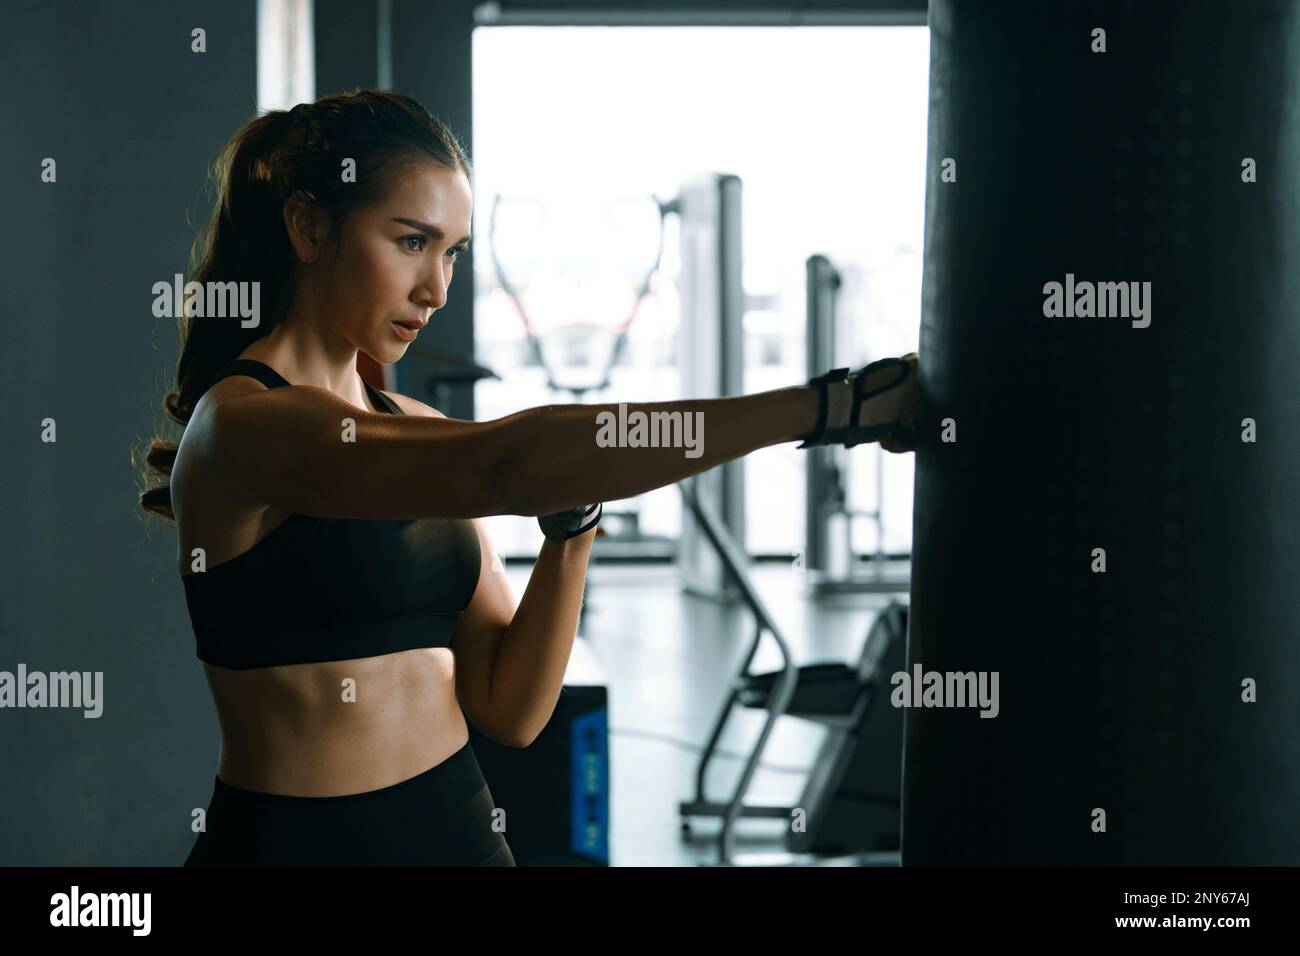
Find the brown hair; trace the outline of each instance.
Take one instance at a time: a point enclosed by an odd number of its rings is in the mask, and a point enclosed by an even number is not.
[[[415,162],[430,159],[445,167],[472,175],[466,151],[447,127],[413,99],[393,92],[357,90],[253,118],[237,131],[220,152],[209,174],[216,187],[215,205],[209,223],[195,240],[190,259],[192,282],[259,282],[263,313],[257,326],[245,328],[238,319],[179,315],[178,322],[181,345],[174,390],[166,392],[162,405],[167,417],[183,429],[218,371],[282,322],[293,296],[296,261],[281,214],[286,199],[301,192],[329,217],[331,237],[337,238],[349,209],[382,200],[400,174]],[[174,521],[169,483],[154,485],[159,475],[168,482],[179,444],[155,436],[145,451],[140,505],[147,513]],[[355,182],[343,181],[343,159],[355,160]]]

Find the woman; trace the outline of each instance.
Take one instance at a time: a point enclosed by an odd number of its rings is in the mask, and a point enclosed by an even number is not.
[[[496,808],[470,748],[466,718],[494,741],[524,748],[540,733],[555,708],[577,626],[599,501],[639,495],[769,445],[803,438],[805,445],[883,439],[893,451],[909,448],[915,357],[875,364],[854,377],[841,369],[801,386],[741,397],[629,406],[628,411],[703,412],[709,429],[702,456],[687,459],[680,449],[599,447],[595,415],[618,406],[551,405],[486,422],[452,420],[417,400],[369,387],[355,370],[359,351],[382,363],[395,363],[446,300],[457,256],[469,243],[472,203],[469,162],[453,135],[417,103],[394,93],[359,91],[255,118],[236,134],[219,157],[217,208],[196,249],[193,282],[258,282],[263,312],[254,324],[237,317],[182,317],[177,389],[166,396],[165,410],[184,430],[178,446],[155,440],[147,461],[169,481],[142,494],[142,507],[177,523],[180,575],[224,741],[210,807],[186,865],[235,863],[326,864],[514,865],[504,832],[508,808]],[[546,539],[517,610],[479,517],[501,514],[538,515]]]

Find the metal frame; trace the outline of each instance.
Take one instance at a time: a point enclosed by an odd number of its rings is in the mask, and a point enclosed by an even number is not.
[[[654,196],[624,198],[648,199],[654,202],[658,212],[655,256],[635,288],[635,297],[627,315],[617,327],[607,360],[596,381],[586,385],[565,384],[557,381],[543,350],[540,338],[528,315],[522,296],[510,279],[500,257],[496,241],[498,213],[502,200],[531,203],[538,206],[545,222],[546,205],[533,197],[496,195],[493,201],[488,228],[490,256],[498,282],[514,304],[524,328],[533,356],[544,372],[549,391],[571,393],[574,403],[582,403],[587,392],[599,392],[608,388],[613,371],[626,346],[629,330],[650,291],[652,280],[662,264],[665,241],[665,217],[675,208],[672,202],[666,203]],[[629,555],[636,555],[649,544],[652,553],[666,554],[675,552],[676,544],[660,536],[644,535],[639,526],[639,505],[633,502],[621,509],[607,508],[604,513],[608,518],[630,520],[633,529],[630,534],[602,538],[601,553],[617,548],[629,549]],[[607,212],[620,200],[609,201]],[[587,323],[566,323],[565,327],[579,326]]]
[[[694,799],[680,803],[680,812],[684,819],[691,816],[717,816],[723,819],[719,839],[719,862],[726,865],[734,861],[734,825],[740,817],[789,817],[792,807],[745,804],[744,799],[777,719],[787,711],[798,677],[789,646],[745,571],[746,557],[695,488],[696,476],[678,483],[686,504],[719,556],[726,571],[754,616],[756,625],[754,638],[716,721],[697,768]],[[782,660],[781,672],[773,684],[767,708],[768,715],[731,798],[725,803],[712,802],[705,798],[705,779],[708,766],[739,695],[740,684],[755,656],[764,631],[768,632],[778,647]]]
[[[745,799],[777,720],[787,714],[800,676],[788,644],[745,571],[746,557],[695,488],[696,477],[678,483],[685,503],[710,541],[755,619],[755,635],[719,712],[697,766],[694,798],[678,803],[684,832],[689,832],[690,817],[718,817],[723,822],[718,836],[718,865],[795,863],[799,854],[750,854],[737,860],[734,850],[736,821],[743,817],[789,820],[795,807],[784,804],[745,803]],[[771,634],[783,661],[764,704],[767,716],[730,797],[725,802],[711,801],[705,796],[707,772],[729,718],[740,703],[740,695],[764,632]],[[810,817],[824,815],[849,764],[819,760],[812,768],[801,798]],[[864,681],[848,714],[808,716],[829,729],[828,742],[842,747],[846,735],[853,735],[877,697],[875,691]],[[841,862],[865,865],[898,865],[898,852],[859,852],[823,861],[828,863]],[[877,619],[876,626],[893,624],[890,605]],[[859,669],[858,678],[869,676]]]
[[[817,10],[817,1],[761,4],[752,2],[701,4],[671,1],[624,4],[533,3],[508,0],[478,3],[474,8],[475,25],[493,27],[524,26],[758,26],[781,27],[814,26],[904,26],[927,25],[928,0],[860,0],[855,10],[835,3]]]
[[[884,477],[884,451],[878,446],[873,448],[877,473],[875,505],[872,509],[854,510],[847,507],[848,490],[846,484],[848,457],[844,449],[832,445],[808,448],[806,463],[805,533],[805,559],[810,592],[815,595],[849,593],[901,593],[910,590],[910,575],[887,575],[887,558],[883,546]],[[806,342],[807,370],[810,378],[835,367],[837,300],[842,278],[827,256],[814,254],[806,260]],[[852,518],[862,516],[876,523],[877,549],[870,557],[871,571],[864,571],[852,546]],[[843,514],[845,540],[841,545],[847,558],[843,577],[833,577],[829,564],[832,546],[830,517]]]
[[[508,277],[499,256],[495,240],[498,209],[503,199],[520,202],[532,202],[540,206],[545,217],[545,205],[532,197],[512,197],[496,194],[494,198],[489,221],[489,250],[498,282],[516,306],[534,356],[546,375],[548,388],[554,391],[572,393],[576,402],[581,403],[586,392],[603,390],[608,387],[612,372],[626,345],[629,330],[650,290],[651,280],[661,267],[664,247],[665,217],[672,208],[672,204],[663,202],[656,197],[645,197],[654,201],[658,210],[658,232],[655,258],[636,287],[634,302],[628,314],[617,327],[608,360],[597,383],[584,386],[565,385],[557,382],[543,352],[540,340],[532,323],[529,319],[521,296]]]
[[[682,314],[678,332],[681,387],[683,396],[736,396],[744,394],[744,316],[747,305],[743,282],[743,183],[737,175],[711,172],[694,175],[684,180],[670,209],[679,216],[682,266],[678,286]],[[692,595],[730,604],[739,597],[735,584],[720,562],[716,548],[686,510],[679,540],[683,591]],[[742,456],[698,475],[696,493],[717,508],[720,524],[743,550],[745,543],[745,463]]]

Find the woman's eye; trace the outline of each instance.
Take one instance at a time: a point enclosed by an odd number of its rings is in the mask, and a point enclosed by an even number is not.
[[[453,248],[447,251],[447,256],[450,257],[454,262],[459,254],[465,250],[458,248]]]
[[[422,251],[427,240],[423,235],[411,235],[401,240],[405,243],[409,243],[412,239],[418,242],[420,246],[413,248],[407,244],[406,248],[410,251]]]

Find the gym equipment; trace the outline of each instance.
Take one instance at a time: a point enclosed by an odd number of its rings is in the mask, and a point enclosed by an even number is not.
[[[679,482],[684,500],[755,619],[756,633],[712,730],[697,767],[694,799],[679,803],[683,832],[689,834],[691,817],[718,817],[722,822],[718,840],[719,864],[735,864],[734,827],[740,817],[779,818],[792,823],[785,840],[788,850],[800,853],[854,853],[898,850],[899,796],[902,756],[902,711],[879,704],[891,677],[904,663],[907,613],[903,605],[893,604],[880,615],[870,631],[859,664],[821,663],[795,667],[787,643],[746,573],[747,558],[695,487],[698,476]],[[829,729],[797,806],[746,801],[746,796],[777,718],[784,716],[798,717],[823,724]],[[724,802],[709,801],[705,795],[707,770],[728,720],[736,706],[767,710],[766,719],[730,798]],[[747,672],[765,632],[771,636],[784,660],[781,669],[759,675]]]
[[[841,446],[817,446],[806,450],[805,567],[810,594],[816,596],[835,593],[905,593],[911,585],[907,567],[895,570],[884,551],[884,450],[878,446],[853,452],[852,456]],[[838,293],[843,280],[827,256],[815,254],[806,260],[806,333],[808,374],[814,377],[833,365],[837,356]],[[867,511],[849,508],[847,490],[853,465],[869,455],[876,469],[875,501]],[[852,546],[853,521],[859,517],[875,524],[877,546],[868,570],[862,569]]]
[[[587,393],[608,388],[613,370],[627,345],[628,333],[649,291],[652,278],[662,261],[665,205],[652,196],[610,200],[605,209],[609,229],[601,250],[602,262],[612,257],[634,295],[629,311],[612,331],[604,324],[580,319],[556,322],[543,334],[530,314],[537,304],[527,305],[529,289],[539,277],[543,264],[536,251],[545,247],[546,206],[537,198],[495,195],[489,221],[489,250],[499,284],[516,306],[532,355],[543,370],[550,391],[570,393],[574,403],[582,403]],[[614,545],[661,541],[661,537],[642,534],[634,500],[621,509],[606,508],[602,552]],[[580,364],[569,361],[597,347],[603,341],[605,345],[603,358]],[[589,369],[585,378],[573,369]]]
[[[594,339],[610,331],[603,325],[579,319],[557,323],[550,328],[553,340],[544,340],[524,303],[528,289],[542,264],[533,256],[546,220],[545,206],[539,199],[495,195],[489,222],[489,248],[499,283],[515,304],[533,354],[546,375],[548,388],[557,392],[570,392],[575,403],[582,403],[587,392],[608,389],[611,374],[626,344],[629,330],[650,290],[650,283],[662,260],[664,205],[652,196],[612,200],[606,209],[611,223],[637,218],[627,212],[630,204],[643,204],[654,213],[641,224],[653,221],[653,229],[611,228],[611,235],[643,233],[653,240],[644,250],[629,249],[626,244],[612,243],[615,252],[629,252],[619,257],[619,266],[635,293],[632,307],[614,330],[602,361],[592,366],[597,372],[583,381],[575,376],[560,382],[557,372],[563,366],[572,375],[572,365],[557,363],[556,348],[562,349],[578,335]],[[519,223],[533,220],[530,236]]]
[[[679,217],[681,268],[679,291],[681,306],[678,353],[683,397],[724,397],[744,394],[744,314],[747,303],[742,278],[742,183],[739,176],[705,172],[684,181],[675,200],[665,208]],[[731,574],[720,559],[711,538],[689,510],[684,510],[677,557],[684,593],[728,603],[741,597]],[[745,538],[744,458],[739,458],[695,476],[695,492],[713,508],[721,525],[743,549]]]
[[[489,225],[493,261],[501,286],[516,304],[534,358],[545,372],[549,388],[571,392],[578,401],[588,391],[607,387],[612,367],[622,351],[627,334],[662,257],[666,216],[676,214],[680,225],[681,272],[678,287],[681,304],[678,351],[683,396],[743,395],[743,317],[747,303],[741,276],[741,180],[729,174],[705,173],[684,180],[677,196],[667,201],[643,197],[622,204],[625,235],[642,237],[644,249],[623,256],[624,275],[636,292],[634,305],[610,339],[605,361],[593,363],[597,373],[580,382],[558,377],[552,353],[563,333],[591,340],[591,323],[566,321],[552,326],[550,339],[538,329],[524,304],[529,286],[537,280],[543,265],[537,253],[546,224],[546,208],[536,199],[496,196]],[[684,512],[680,538],[675,543],[639,532],[635,511],[619,512],[605,508],[601,558],[617,555],[620,542],[629,543],[628,556],[646,557],[647,545],[668,544],[664,556],[676,555],[685,592],[729,603],[739,596],[709,540],[688,511]],[[744,545],[744,461],[735,460],[697,477],[699,493],[715,506],[725,529]],[[620,521],[631,530],[620,534]]]
[[[522,866],[608,865],[610,861],[610,818],[607,678],[587,641],[575,641],[553,717],[531,745],[524,749],[502,746],[470,726],[470,741],[497,807],[504,811],[505,835],[517,863]]]
[[[900,838],[903,731],[903,710],[890,705],[890,678],[905,668],[908,607],[892,602],[873,620],[858,664],[820,663],[802,666],[787,715],[824,723],[829,730],[812,764],[812,770],[797,805],[807,812],[803,828],[788,830],[785,842],[790,852],[840,856],[891,853],[896,864]],[[739,703],[747,707],[766,707],[767,674],[751,678],[740,692]]]
[[[488,367],[480,365],[468,357],[420,346],[413,346],[408,349],[408,354],[433,365],[435,370],[425,378],[426,389],[433,395],[435,408],[442,408],[449,402],[451,386],[461,384],[475,384],[482,379],[489,378],[500,380],[500,376]]]
[[[1300,677],[1295,648],[1300,622],[1295,580],[1300,560],[1300,401],[1300,322],[1300,4],[1265,0],[984,6],[930,0],[931,72],[921,380],[923,439],[917,457],[909,668],[999,673],[1002,709],[994,720],[956,707],[907,710],[902,855],[903,864],[1226,866],[1300,865]],[[1142,314],[1112,286],[1120,316],[1049,315],[1050,284],[1069,275],[1104,282],[1150,284]]]

